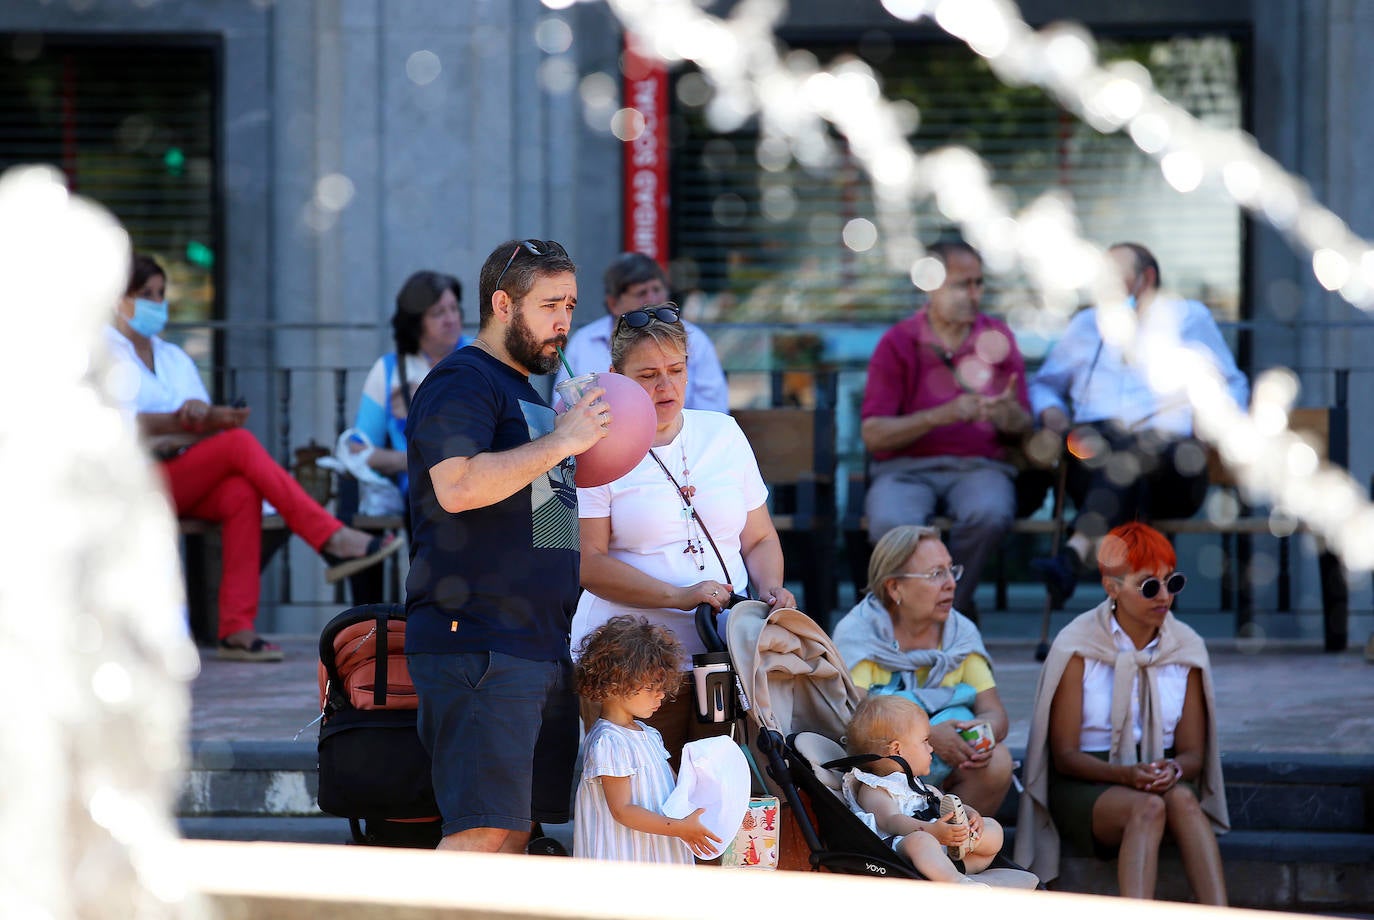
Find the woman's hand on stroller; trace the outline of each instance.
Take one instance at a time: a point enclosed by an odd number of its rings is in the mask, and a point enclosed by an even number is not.
[[[759,599],[770,605],[770,611],[782,608],[798,609],[797,602],[795,596],[783,586],[775,586],[760,590]]]
[[[677,829],[677,836],[684,841],[695,854],[710,859],[715,853],[721,839],[705,827],[701,820],[701,816],[704,812],[705,808],[699,808],[695,811],[681,820]]]
[[[729,604],[732,593],[732,585],[712,580],[706,580],[680,589],[679,603],[676,608],[691,611],[703,604],[708,604],[718,611],[722,610]]]

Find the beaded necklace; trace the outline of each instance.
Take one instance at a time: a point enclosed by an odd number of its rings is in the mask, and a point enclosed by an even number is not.
[[[668,476],[681,504],[681,512],[687,537],[683,554],[690,554],[699,572],[705,570],[705,551],[695,513],[691,501],[695,493],[695,488],[691,483],[685,446],[686,430],[684,423],[678,434],[678,439],[681,462],[681,480],[680,484],[669,472]],[[668,473],[666,466],[658,455],[651,450],[654,460]]]
[[[684,483],[680,484],[658,455],[651,449],[647,452],[659,466],[678,494],[684,508],[684,517],[688,523],[688,547],[683,554],[692,553],[699,571],[704,571],[704,551],[700,542],[703,536],[712,549],[715,556],[720,565],[725,580],[732,583],[730,573],[720,552],[704,522],[697,513],[692,503],[695,489],[686,479],[689,474],[686,461],[685,438],[685,419],[679,433],[683,469]],[[699,553],[703,558],[697,559]]]

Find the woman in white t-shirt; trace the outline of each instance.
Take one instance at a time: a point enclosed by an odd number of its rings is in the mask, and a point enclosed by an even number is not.
[[[750,445],[733,418],[717,411],[683,409],[687,380],[687,337],[675,303],[633,310],[618,318],[611,344],[611,369],[638,382],[653,400],[657,423],[650,453],[631,472],[606,486],[578,489],[582,560],[581,579],[584,589],[572,626],[572,645],[613,616],[634,613],[671,629],[686,650],[685,666],[690,667],[690,655],[705,650],[694,626],[693,611],[703,602],[721,610],[732,593],[745,594],[752,582],[758,598],[775,608],[796,607],[796,598],[783,586],[783,557],[780,542],[765,503],[768,494]],[[649,722],[662,734],[676,771],[682,746],[689,740],[718,733],[718,727],[697,725],[689,692],[661,707]],[[584,721],[593,722],[596,714],[584,702]]]

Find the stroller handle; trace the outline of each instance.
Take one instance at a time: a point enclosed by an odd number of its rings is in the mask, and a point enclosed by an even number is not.
[[[710,603],[701,603],[695,610],[694,616],[697,631],[708,652],[726,652],[726,646],[718,631],[715,619],[715,609]]]
[[[697,632],[708,652],[723,652],[727,650],[726,643],[720,635],[716,625],[716,618],[714,607],[708,603],[702,603],[696,607],[694,616]],[[749,598],[732,592],[723,609],[727,609]]]

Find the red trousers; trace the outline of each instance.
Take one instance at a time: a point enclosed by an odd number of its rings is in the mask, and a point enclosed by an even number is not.
[[[214,521],[221,525],[222,548],[220,585],[218,595],[218,637],[253,628],[259,605],[262,504],[264,498],[281,514],[289,529],[318,551],[334,532],[345,526],[316,503],[281,465],[273,459],[247,429],[232,429],[201,440],[184,453],[160,464],[177,516]]]

